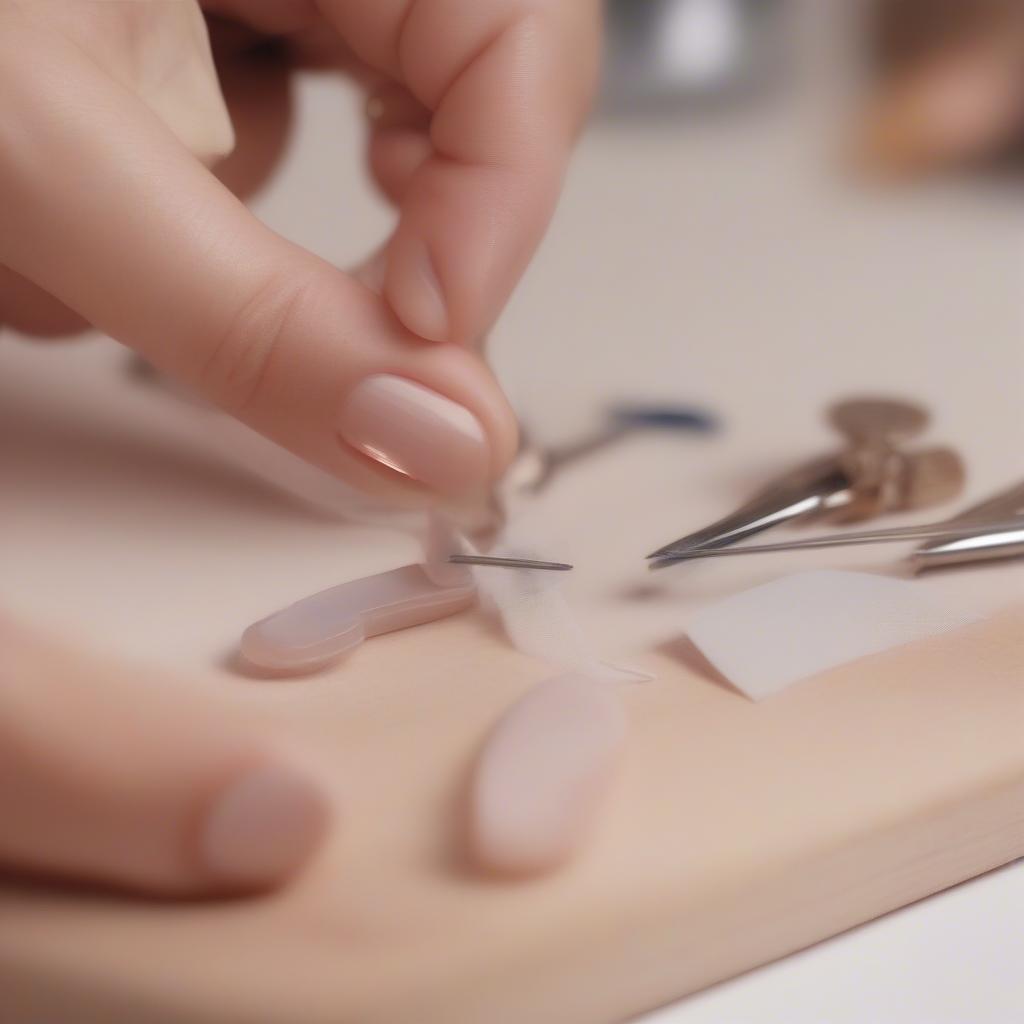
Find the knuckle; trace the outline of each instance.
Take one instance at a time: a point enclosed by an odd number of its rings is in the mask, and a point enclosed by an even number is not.
[[[235,416],[243,416],[250,410],[258,407],[269,397],[280,374],[278,369],[287,365],[287,351],[295,334],[294,326],[311,287],[311,277],[288,271],[272,273],[260,283],[237,308],[226,327],[214,340],[199,374],[199,386],[204,395]]]

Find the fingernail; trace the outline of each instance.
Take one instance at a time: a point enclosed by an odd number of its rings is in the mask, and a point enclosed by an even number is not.
[[[325,834],[329,815],[326,799],[306,778],[289,768],[278,766],[264,766],[230,783],[216,801],[207,816],[200,837],[200,854],[204,865],[216,878],[243,887],[268,885],[282,880],[293,873],[308,859]]]
[[[349,396],[343,408],[339,426],[340,434],[350,445],[379,462],[443,494],[458,495],[480,487],[488,480],[489,450],[485,433],[478,419],[464,407],[424,386],[394,375],[374,375],[361,382]]]
[[[427,246],[420,242],[410,243],[409,250],[399,264],[405,271],[404,279],[400,277],[395,285],[399,307],[397,311],[407,328],[424,338],[435,341],[447,341],[449,325],[446,301]]]
[[[376,131],[384,131],[395,128],[404,128],[425,127],[430,122],[430,112],[419,103],[406,89],[393,85],[387,85],[368,96],[364,108],[366,117]]]

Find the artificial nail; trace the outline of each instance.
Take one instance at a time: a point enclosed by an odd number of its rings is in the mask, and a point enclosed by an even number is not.
[[[430,389],[406,379],[390,375],[375,375],[366,379],[351,392],[343,408],[339,428],[342,439],[364,454],[436,491],[449,495],[461,494],[480,487],[486,482],[489,470],[489,452],[485,432],[476,417],[462,406]]]
[[[462,611],[475,601],[476,591],[471,574],[462,567],[448,565],[449,573],[428,572],[426,565],[410,565],[339,585],[299,601],[250,626],[242,636],[241,655],[252,666],[275,673],[299,674],[317,670],[342,657],[370,637],[428,622]]]
[[[625,714],[618,692],[612,684],[580,674],[569,674],[542,682],[504,714],[487,740],[476,769],[471,798],[471,838],[477,862],[491,870],[514,875],[550,870],[568,859],[585,839],[613,774],[614,763],[625,736]]]
[[[279,882],[295,871],[313,852],[325,833],[329,815],[326,798],[305,778],[288,767],[264,766],[230,783],[217,799],[206,817],[200,836],[200,857],[205,868],[220,880],[241,887],[258,887]]]

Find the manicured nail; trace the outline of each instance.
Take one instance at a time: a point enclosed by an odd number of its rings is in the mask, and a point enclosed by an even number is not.
[[[364,114],[375,130],[380,131],[395,129],[426,127],[430,121],[430,112],[425,108],[405,89],[394,85],[387,85],[367,97]]]
[[[345,441],[368,456],[440,493],[451,495],[463,494],[482,486],[488,480],[489,452],[486,436],[480,422],[466,408],[417,383],[393,375],[375,375],[366,379],[351,392],[342,410],[339,431]]]
[[[449,323],[446,301],[431,257],[426,245],[421,242],[409,243],[408,250],[398,259],[396,266],[403,273],[402,277],[392,277],[392,296],[395,301],[395,308],[406,327],[423,338],[435,341],[444,341],[448,339]]]
[[[216,801],[207,816],[200,837],[200,853],[204,867],[220,880],[242,887],[258,887],[275,883],[291,875],[308,859],[325,834],[329,816],[326,798],[306,778],[286,767],[264,766],[230,783]]]

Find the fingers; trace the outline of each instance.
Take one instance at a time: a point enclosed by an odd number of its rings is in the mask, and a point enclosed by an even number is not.
[[[912,175],[945,166],[955,166],[996,154],[1019,129],[1021,110],[1020,82],[1022,61],[1018,46],[1007,46],[998,37],[937,55],[891,77],[870,104],[860,130],[856,155],[866,169],[888,175]]]
[[[408,329],[426,338],[468,343],[485,334],[507,299],[549,222],[574,140],[590,98],[599,52],[598,5],[590,0],[563,0],[542,4],[521,0],[499,0],[484,4],[468,0],[391,0],[370,6],[355,0],[333,0],[323,5],[355,52],[370,64],[399,80],[432,115],[426,154],[413,134],[374,139],[371,161],[387,192],[401,195],[400,225],[389,247],[385,296]]]
[[[209,13],[220,14],[245,22],[258,31],[272,35],[290,33],[306,29],[317,20],[316,0],[201,0],[202,6]]]
[[[258,737],[243,732],[224,706],[183,683],[84,658],[3,619],[0,629],[0,868],[105,882],[158,894],[203,894],[277,886],[300,870],[321,842],[330,819],[329,802],[312,777]]]
[[[401,202],[417,171],[432,154],[433,149],[429,134],[431,113],[400,85],[388,84],[372,93],[367,101],[366,110],[371,129],[371,136],[368,151],[370,170],[385,196],[397,204]]]
[[[515,422],[492,376],[474,355],[456,349],[423,346],[396,322],[384,303],[368,289],[268,230],[198,163],[137,98],[104,76],[77,48],[23,31],[4,34],[0,79],[0,261],[36,283],[103,330],[140,351],[147,359],[281,444],[367,492],[405,500],[474,494],[500,473],[515,449]]]
[[[7,268],[0,265],[0,328],[5,326],[25,334],[45,338],[68,336],[85,330],[88,326],[82,318],[34,284]]]

